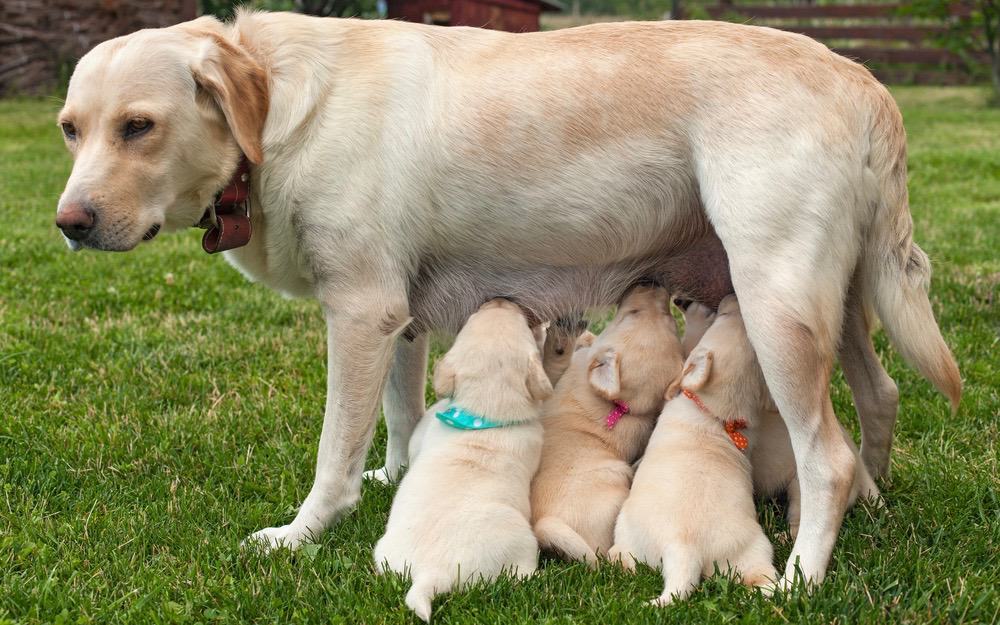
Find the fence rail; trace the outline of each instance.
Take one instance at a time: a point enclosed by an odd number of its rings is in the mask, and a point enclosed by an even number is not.
[[[712,18],[746,22],[802,34],[824,42],[838,53],[869,65],[877,77],[887,82],[905,81],[929,84],[955,84],[971,81],[970,63],[987,62],[985,54],[975,53],[960,55],[934,44],[936,39],[948,31],[945,24],[922,21],[906,14],[906,4],[826,4],[820,5],[781,3],[767,4],[738,4],[731,0],[719,0],[717,4],[704,7]],[[972,7],[966,0],[956,0],[949,8],[950,18],[958,20],[968,18],[972,13]]]

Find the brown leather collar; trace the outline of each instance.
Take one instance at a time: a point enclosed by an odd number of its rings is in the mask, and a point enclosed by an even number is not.
[[[246,157],[242,155],[238,168],[222,191],[216,197],[212,206],[207,209],[197,227],[206,229],[202,241],[202,246],[205,252],[212,254],[241,247],[248,243],[252,234],[250,215],[250,163]]]

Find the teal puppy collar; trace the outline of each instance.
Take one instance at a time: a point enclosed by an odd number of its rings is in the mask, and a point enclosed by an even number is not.
[[[442,411],[435,413],[436,418],[445,424],[453,428],[463,430],[481,430],[505,427],[511,425],[515,425],[521,422],[507,423],[503,423],[491,420],[483,416],[472,413],[453,405]]]

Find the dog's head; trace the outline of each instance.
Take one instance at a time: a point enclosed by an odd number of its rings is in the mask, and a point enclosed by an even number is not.
[[[661,286],[636,286],[623,297],[615,316],[590,348],[588,380],[593,391],[607,400],[626,402],[634,413],[649,414],[658,413],[663,404],[665,391],[669,384],[677,378],[681,370],[683,357],[675,322],[670,312],[669,294]]]
[[[80,60],[71,79],[65,104],[57,118],[75,165],[58,204],[56,223],[73,249],[87,247],[125,252],[160,231],[187,227],[196,223],[235,169],[242,153],[254,164],[263,161],[261,138],[268,107],[268,74],[243,48],[229,40],[225,27],[211,17],[168,28],[147,30],[101,43]]]

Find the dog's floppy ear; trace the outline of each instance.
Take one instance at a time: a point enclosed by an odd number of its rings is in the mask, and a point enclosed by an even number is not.
[[[542,401],[546,399],[552,394],[553,390],[550,380],[544,369],[541,358],[538,354],[533,354],[530,359],[526,381],[526,385],[529,393],[532,399],[538,401]]]
[[[191,68],[197,86],[209,94],[222,111],[234,138],[250,162],[258,165],[263,161],[262,134],[269,107],[268,77],[266,72],[247,52],[218,33],[207,30],[199,30],[196,34],[203,39]]]
[[[703,349],[695,349],[688,358],[681,376],[681,386],[692,391],[696,391],[701,389],[709,379],[713,363],[714,356],[712,351]]]
[[[608,347],[593,355],[589,367],[589,381],[591,386],[599,395],[611,401],[618,400],[620,393],[620,377],[619,373],[620,363],[620,355],[613,348]]]
[[[456,374],[454,368],[446,355],[437,362],[434,369],[433,378],[433,384],[435,393],[439,399],[452,396],[455,390],[456,378]]]

